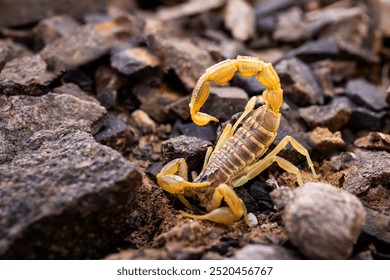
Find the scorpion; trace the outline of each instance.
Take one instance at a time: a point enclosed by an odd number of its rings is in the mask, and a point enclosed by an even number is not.
[[[257,96],[250,99],[245,107],[244,111],[234,124],[227,124],[221,134],[214,148],[208,147],[202,169],[199,175],[192,171],[192,182],[188,181],[188,166],[184,158],[175,159],[166,164],[157,175],[157,183],[164,190],[177,196],[186,207],[197,214],[180,211],[184,215],[193,219],[207,220],[218,223],[229,224],[244,217],[247,223],[251,225],[245,205],[233,189],[241,186],[258,175],[275,162],[285,171],[295,174],[299,185],[303,184],[301,173],[295,165],[277,155],[289,143],[300,153],[305,156],[309,166],[315,178],[318,178],[307,149],[291,136],[286,136],[277,144],[275,148],[262,158],[276,137],[280,122],[281,115],[280,110],[283,100],[283,92],[279,78],[271,63],[267,63],[254,57],[244,56],[239,56],[235,59],[228,59],[209,67],[196,83],[189,106],[191,117],[194,123],[200,126],[206,125],[211,121],[218,122],[217,118],[199,111],[210,94],[210,81],[222,84],[230,81],[237,71],[243,77],[256,77],[258,81],[266,87],[262,94],[265,105],[255,109]],[[206,212],[192,205],[186,197],[198,200],[200,205]],[[226,206],[221,206],[223,199]]]

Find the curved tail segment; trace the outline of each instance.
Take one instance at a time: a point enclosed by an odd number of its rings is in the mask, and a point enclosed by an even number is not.
[[[237,71],[242,77],[249,77],[256,76],[257,80],[267,88],[263,93],[264,101],[272,111],[279,112],[283,99],[283,90],[281,89],[280,80],[271,63],[267,63],[254,57],[244,56],[239,56],[235,59],[229,59],[221,62],[208,68],[198,81],[192,93],[191,101],[189,105],[190,109],[191,118],[197,125],[202,126],[207,124],[211,121],[218,122],[218,119],[205,113],[199,111],[208,98],[210,91],[210,81],[222,84],[231,80]]]

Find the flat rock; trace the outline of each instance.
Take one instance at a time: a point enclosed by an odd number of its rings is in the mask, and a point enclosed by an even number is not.
[[[229,259],[238,260],[296,260],[300,259],[299,255],[293,251],[278,245],[253,244],[252,244],[248,244],[233,254],[235,255]]]
[[[60,86],[53,89],[54,94],[55,93],[66,94],[71,95],[85,101],[92,102],[98,104],[100,104],[98,100],[93,96],[82,90],[77,84],[71,83],[64,83],[64,84]]]
[[[148,68],[153,68],[159,66],[159,59],[145,48],[139,47],[130,47],[119,51],[114,52],[110,57],[111,67],[115,69],[121,73],[126,75],[130,75],[145,69]]]
[[[192,90],[198,80],[207,68],[215,64],[208,51],[202,49],[197,46],[188,38],[181,38],[159,35],[151,35],[148,37],[151,51],[161,57],[163,69],[167,72],[171,69],[174,71],[187,90]]]
[[[390,246],[390,227],[389,229],[390,221],[390,217],[379,213],[370,209],[366,208],[367,216],[366,221],[363,227],[363,233],[367,234],[377,242],[382,243],[388,247]]]
[[[14,59],[6,64],[0,74],[0,94],[11,95],[41,95],[47,93],[50,82],[56,78],[56,75],[48,69],[48,66],[44,60],[38,55],[28,56],[20,58]]]
[[[34,27],[33,31],[36,41],[40,41],[45,44],[47,44],[59,38],[73,35],[74,31],[75,33],[80,26],[80,24],[75,19],[67,15],[58,15],[42,20]]]
[[[244,110],[246,105],[248,101],[248,97],[247,93],[243,90],[239,88],[235,87],[210,87],[210,94],[208,99],[200,111],[210,114],[215,117],[221,121],[225,121],[229,120],[235,114]]]
[[[141,103],[140,109],[146,112],[150,117],[156,121],[161,122],[166,122],[170,119],[169,108],[169,104],[180,99],[182,96],[178,91],[168,87],[165,83],[161,83],[157,85],[140,84],[136,85],[133,89],[133,93]]]
[[[357,147],[362,148],[370,149],[383,150],[390,151],[390,135],[388,134],[377,132],[371,132],[367,135],[359,138],[355,140],[353,144]]]
[[[346,124],[347,124],[349,120],[352,113],[352,109],[349,103],[343,102],[337,102],[336,99],[328,105],[321,106],[315,105],[299,109],[299,114],[308,125],[313,128],[318,127],[325,127],[332,131],[337,131]]]
[[[307,23],[303,19],[303,13],[301,9],[297,7],[294,7],[289,10],[278,15],[277,20],[276,28],[273,34],[273,38],[277,41],[286,42],[286,43],[299,42],[305,39],[309,36],[309,29]]]
[[[388,16],[388,15],[390,11],[390,2],[387,0],[379,0],[378,2],[379,6],[379,9],[378,9],[380,13],[379,20],[379,28],[385,37],[390,37],[390,31],[388,27],[390,26],[390,20]]]
[[[390,154],[385,151],[370,151],[361,149],[357,149],[352,153],[343,153],[331,159],[331,162],[335,169],[341,169],[345,170],[345,179],[343,183],[342,188],[347,190],[355,195],[362,194],[370,188],[373,188],[379,185],[386,185],[390,180]]]
[[[107,118],[102,121],[102,127],[99,132],[94,135],[95,140],[100,143],[104,145],[108,146],[121,153],[124,154],[130,151],[135,141],[134,135],[125,123],[116,117],[113,113],[109,113]]]
[[[305,61],[316,61],[324,59],[355,59],[360,60],[371,63],[378,63],[380,60],[379,56],[374,53],[370,50],[363,47],[359,48],[348,42],[341,40],[328,36],[329,37],[324,37],[317,40],[309,41],[303,44],[299,47],[289,52],[285,57],[292,57],[296,56]]]
[[[73,35],[60,38],[48,44],[42,49],[40,53],[43,59],[56,71],[60,71],[74,69],[80,66],[88,63],[102,56],[109,52],[110,48],[125,40],[130,38],[131,34],[131,19],[126,16],[121,16],[111,20],[95,24],[90,24],[82,26],[75,31]]]
[[[3,68],[5,64],[15,58],[25,56],[32,56],[32,52],[28,50],[25,46],[10,40],[0,40],[0,73],[2,68]]]
[[[207,148],[212,145],[209,141],[202,140],[198,138],[181,135],[181,136],[174,137],[167,140],[162,143],[161,147],[163,162],[166,163],[174,159],[180,158],[184,158],[188,165],[190,171],[195,170],[200,167],[203,163]]]
[[[186,123],[182,123],[180,120],[176,121],[173,127],[171,136],[176,136],[183,135],[187,136],[196,137],[200,139],[208,141],[213,142],[216,140],[217,136],[217,124],[210,124],[210,123],[204,126],[199,126],[192,122]]]
[[[368,108],[376,111],[380,111],[385,109],[389,107],[386,101],[386,94],[385,90],[381,90],[372,84],[362,79],[357,79],[355,80],[351,80],[347,82],[346,88],[346,92],[349,97],[358,105],[362,105]]]
[[[98,130],[98,122],[106,113],[104,108],[94,103],[83,101],[70,95],[50,93],[40,97],[22,96],[0,96],[0,140],[0,197],[0,258],[9,259],[26,259],[99,258],[111,251],[123,231],[126,218],[129,213],[136,189],[141,183],[141,176],[132,164],[111,148],[98,144],[90,133]]]
[[[308,65],[299,59],[295,58],[291,58],[282,60],[275,65],[275,69],[281,78],[282,89],[283,88],[285,92],[285,97],[293,100],[296,104],[303,105],[324,104],[324,96],[322,91],[316,79],[314,74]]]
[[[15,26],[29,24],[44,18],[58,14],[68,14],[80,18],[86,13],[103,12],[106,10],[107,5],[111,4],[125,8],[130,4],[119,0],[101,0],[89,1],[67,0],[52,1],[48,0],[40,0],[33,2],[22,0],[6,0],[2,2],[2,16],[0,20],[0,25]]]
[[[233,38],[241,41],[245,41],[249,39],[254,37],[256,29],[256,19],[254,11],[251,5],[247,2],[243,0],[228,0],[226,4],[225,11],[225,24],[227,28],[231,31]]]

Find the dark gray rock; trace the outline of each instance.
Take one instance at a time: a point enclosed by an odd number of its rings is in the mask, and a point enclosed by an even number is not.
[[[60,15],[47,18],[41,21],[35,26],[33,30],[35,37],[35,41],[40,41],[44,44],[50,43],[59,38],[72,35],[76,32],[80,25],[75,19],[67,15]]]
[[[127,126],[126,124],[116,117],[113,113],[109,113],[107,118],[102,121],[103,126],[99,132],[94,135],[95,140],[100,143],[104,145],[108,146],[123,154],[131,150],[132,147],[135,142],[134,136],[131,130]]]
[[[347,124],[349,120],[352,113],[352,108],[348,102],[337,102],[337,98],[334,101],[327,105],[321,106],[314,105],[304,108],[299,108],[299,114],[308,125],[313,128],[318,127],[326,127],[332,131],[337,131],[346,124]]]
[[[15,59],[6,64],[0,74],[0,94],[11,95],[41,95],[47,93],[50,82],[56,78],[56,75],[49,70],[45,61],[38,55],[33,55]]]
[[[73,35],[60,38],[48,44],[42,49],[40,53],[43,59],[49,64],[52,70],[59,71],[73,69],[90,62],[100,57],[109,52],[110,48],[123,41],[130,38],[131,34],[131,19],[126,16],[121,16],[114,19],[93,25],[85,25],[77,29]]]
[[[58,14],[68,14],[80,18],[86,13],[99,12],[105,12],[107,5],[112,4],[118,7],[126,8],[131,6],[129,2],[117,0],[99,0],[89,1],[67,0],[52,1],[48,0],[38,0],[33,2],[26,0],[4,0],[2,3],[2,16],[0,19],[0,25],[14,26],[32,23],[44,18]]]
[[[315,61],[325,59],[356,59],[364,61],[370,63],[377,63],[381,60],[377,55],[370,50],[365,48],[359,48],[347,42],[331,37],[324,37],[317,40],[307,42],[295,49],[286,54],[287,58],[296,56],[305,61]]]
[[[286,98],[293,100],[296,104],[303,105],[324,104],[324,96],[322,91],[318,83],[314,74],[308,65],[299,59],[295,58],[289,58],[281,61],[275,65],[275,69],[279,75],[281,79],[282,88],[284,89]]]
[[[378,249],[384,249],[384,247],[390,248],[390,217],[379,213],[370,209],[366,208],[367,216],[366,221],[363,227],[363,233],[373,239],[376,244],[381,246],[377,246]]]
[[[200,139],[208,141],[213,142],[216,140],[217,136],[217,131],[216,124],[209,124],[205,126],[199,126],[192,122],[188,123],[183,123],[179,121],[176,121],[172,131],[172,136],[184,135],[187,136],[196,137]]]
[[[301,9],[297,7],[294,7],[287,11],[279,14],[277,20],[276,28],[273,34],[274,40],[289,43],[300,42],[306,39],[310,36],[309,29],[309,25],[304,21],[303,17],[303,13]]]
[[[243,111],[248,101],[248,96],[245,91],[239,88],[233,87],[210,87],[210,94],[208,99],[200,111],[210,114],[215,117],[221,121],[225,121],[229,120],[235,114],[239,112]]]
[[[352,112],[348,126],[354,129],[361,130],[366,130],[375,131],[380,130],[383,125],[387,112],[385,111],[376,112],[364,107],[353,105],[352,106]]]
[[[362,105],[368,108],[376,111],[380,111],[385,109],[389,107],[386,101],[386,94],[385,90],[381,90],[374,85],[362,79],[357,79],[355,80],[351,80],[347,82],[346,88],[346,92],[349,97],[358,105]]]
[[[94,103],[83,101],[70,95],[50,93],[40,97],[22,96],[0,96],[0,151],[0,237],[0,258],[14,259],[98,258],[107,254],[123,236],[126,221],[136,189],[141,183],[141,176],[133,165],[112,149],[98,144],[93,138],[90,132],[96,132],[99,128],[98,122],[106,113],[104,108]]]
[[[236,252],[231,259],[236,260],[296,260],[300,259],[299,255],[291,250],[289,250],[281,246],[277,245],[252,244],[248,244]]]
[[[120,88],[124,86],[127,82],[125,77],[112,68],[105,65],[101,65],[97,70],[95,74],[95,85],[97,96],[97,98],[100,102],[105,108],[109,109],[115,106],[117,102],[118,92]]]
[[[180,158],[184,158],[188,165],[190,171],[197,170],[203,163],[207,148],[212,145],[210,142],[202,140],[198,138],[181,135],[182,136],[175,137],[165,141],[162,143],[161,147],[163,162],[166,163],[174,159]]]
[[[208,51],[202,49],[195,45],[190,39],[184,38],[173,38],[168,36],[156,35],[149,35],[148,40],[151,51],[160,57],[163,68],[166,72],[171,69],[174,71],[187,90],[192,90],[198,80],[207,68],[215,64]]]
[[[64,83],[64,84],[58,87],[53,89],[53,92],[56,93],[66,94],[71,95],[85,101],[92,102],[98,104],[100,104],[98,100],[93,96],[82,90],[77,84],[71,83]]]
[[[169,104],[181,98],[183,96],[175,90],[170,88],[164,83],[160,83],[155,86],[142,83],[136,85],[133,89],[133,93],[141,103],[140,109],[144,111],[152,118],[156,121],[160,122],[165,122],[169,121],[171,117],[169,113]],[[187,107],[188,107],[188,102]]]
[[[153,68],[159,66],[159,59],[145,48],[137,47],[129,47],[122,50],[116,51],[110,56],[111,67],[115,69],[121,73],[126,75],[130,75],[140,71],[147,68]]]

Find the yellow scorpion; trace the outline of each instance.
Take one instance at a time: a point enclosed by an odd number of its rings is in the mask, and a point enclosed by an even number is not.
[[[246,221],[250,225],[244,203],[237,195],[233,189],[240,186],[258,175],[275,161],[283,169],[296,175],[299,186],[303,184],[301,173],[295,165],[276,155],[289,143],[300,153],[305,156],[315,178],[318,177],[315,170],[307,149],[290,136],[285,136],[276,147],[263,158],[261,158],[275,139],[280,122],[281,115],[279,111],[283,100],[283,91],[280,84],[280,80],[271,63],[267,63],[254,57],[239,56],[235,59],[228,59],[208,68],[198,81],[193,91],[189,106],[192,120],[198,125],[205,125],[211,121],[219,122],[216,118],[199,111],[209,96],[210,86],[209,82],[224,83],[230,81],[237,71],[243,77],[256,76],[257,80],[266,87],[262,94],[265,104],[253,111],[256,103],[256,97],[252,97],[248,102],[244,111],[234,125],[227,124],[215,146],[214,151],[210,146],[207,151],[202,171],[198,176],[193,172],[193,182],[188,182],[188,167],[183,157],[173,160],[165,165],[157,176],[158,185],[164,190],[177,196],[185,206],[195,212],[201,212],[201,215],[195,215],[180,211],[185,215],[191,218],[213,221],[218,223],[229,224],[244,216]],[[202,211],[192,205],[186,197],[198,200],[200,204],[207,212]],[[226,205],[221,207],[222,199]]]

